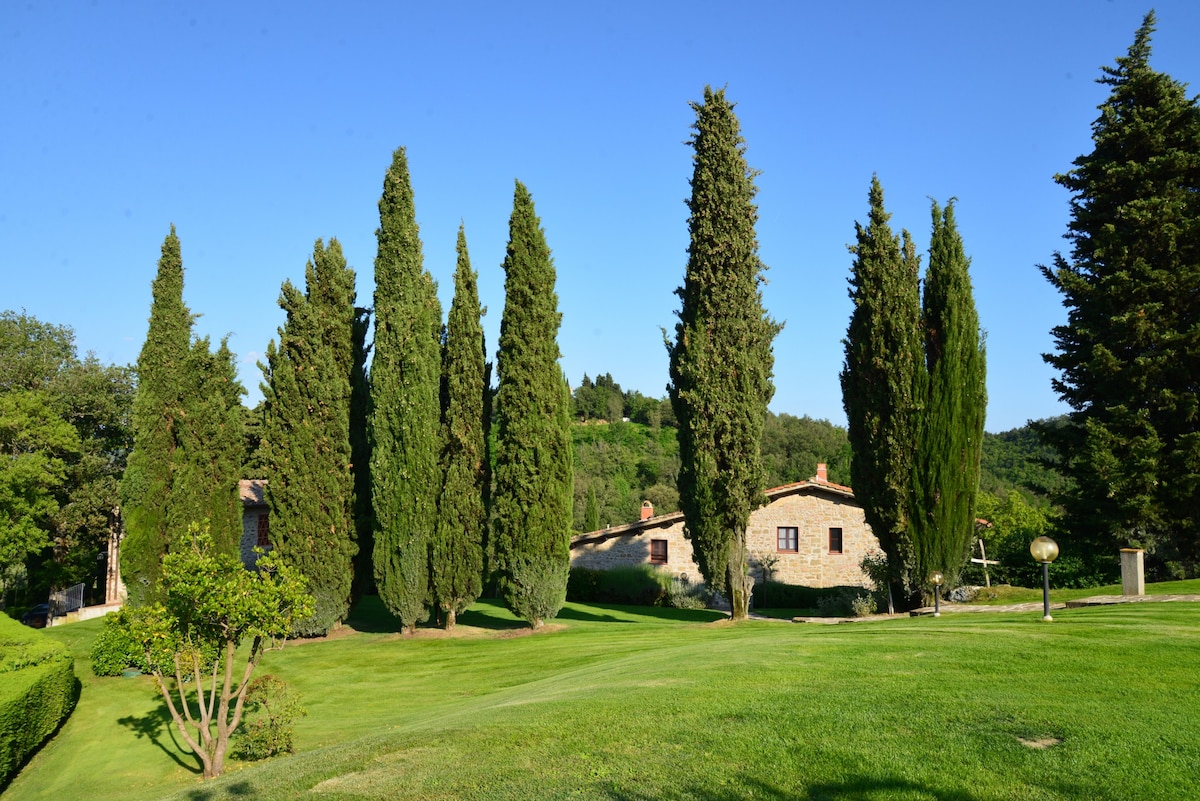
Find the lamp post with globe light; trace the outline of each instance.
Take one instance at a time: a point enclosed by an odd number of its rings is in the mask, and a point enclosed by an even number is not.
[[[929,575],[929,581],[933,584],[935,592],[935,604],[934,617],[940,617],[940,587],[944,580],[943,572],[935,571]]]
[[[1043,621],[1053,621],[1050,612],[1049,589],[1048,566],[1059,554],[1059,548],[1054,540],[1045,536],[1040,536],[1031,542],[1030,551],[1034,559],[1042,564],[1043,570],[1043,589],[1044,611]]]

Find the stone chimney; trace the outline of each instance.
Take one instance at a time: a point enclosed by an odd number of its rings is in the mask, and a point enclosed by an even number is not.
[[[827,463],[817,463],[817,472],[815,478],[816,481],[822,483],[828,483],[827,470]]]
[[[654,516],[654,508],[652,502],[645,500],[641,506],[640,520],[646,520]]]

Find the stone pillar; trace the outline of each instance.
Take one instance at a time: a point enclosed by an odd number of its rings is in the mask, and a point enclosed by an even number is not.
[[[1144,568],[1144,554],[1142,549],[1127,548],[1121,550],[1122,594],[1128,596],[1145,596]]]

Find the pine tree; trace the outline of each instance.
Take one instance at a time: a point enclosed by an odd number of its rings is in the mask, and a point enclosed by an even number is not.
[[[497,429],[494,477],[492,546],[500,587],[511,609],[536,628],[557,613],[565,599],[573,493],[568,387],[558,363],[560,354],[556,338],[561,320],[555,290],[555,269],[528,189],[517,181],[505,261],[505,304],[501,325],[498,360]]]
[[[724,93],[706,86],[704,104],[691,103],[697,117],[690,143],[695,149],[689,222],[690,246],[684,285],[676,291],[682,301],[674,343],[667,343],[670,360],[670,397],[679,425],[681,468],[679,479],[680,502],[698,566],[708,585],[729,596],[733,619],[747,618],[752,581],[747,564],[746,532],[750,511],[764,502],[765,475],[760,450],[765,414],[772,395],[773,339],[780,328],[764,311],[760,287],[765,268],[757,253],[754,172],[747,166],[738,121]]]
[[[949,587],[955,585],[975,539],[975,514],[986,407],[985,353],[968,272],[969,265],[954,217],[953,200],[942,210],[935,201],[932,206],[933,228],[922,302],[922,322],[928,383],[918,440],[916,489],[918,508],[913,515],[916,577],[924,577],[935,571],[942,572]]]
[[[484,311],[479,302],[476,274],[470,264],[464,228],[459,226],[454,297],[449,314],[444,355],[445,399],[441,464],[443,476],[436,533],[432,550],[431,575],[435,599],[445,616],[447,630],[454,627],[457,615],[478,598],[482,590],[484,534],[486,526],[484,490],[486,363],[486,350],[481,320]]]
[[[903,597],[918,591],[922,580],[917,570],[910,520],[918,429],[926,382],[920,323],[919,259],[907,230],[898,237],[891,231],[878,176],[873,176],[869,193],[870,213],[866,227],[856,223],[856,244],[849,248],[854,255],[850,294],[854,307],[845,342],[845,359],[841,382],[852,451],[851,482],[867,521],[887,555],[893,584]]]
[[[183,271],[180,243],[173,225],[164,241],[155,279],[152,284],[152,301],[148,332],[137,362],[138,386],[132,417],[134,443],[122,481],[123,518],[126,532],[121,549],[121,571],[127,586],[131,603],[138,605],[150,602],[160,574],[160,562],[171,541],[167,510],[171,499],[187,365],[190,358],[193,317],[183,301]]]
[[[385,176],[382,196],[379,202],[380,224],[377,234],[374,353],[371,372],[371,475],[374,521],[374,571],[380,597],[409,633],[428,616],[429,547],[436,525],[436,500],[441,481],[438,469],[440,406],[440,357],[441,311],[432,277],[425,271],[405,150],[399,148]]]
[[[344,619],[348,612],[356,542],[353,517],[354,486],[351,471],[350,416],[351,375],[353,366],[352,329],[355,316],[354,273],[347,266],[339,242],[333,238],[327,247],[318,239],[306,268],[306,291],[302,294],[289,280],[283,283],[279,303],[286,313],[286,323],[279,331],[279,344],[269,343],[263,390],[265,405],[263,437],[268,464],[266,498],[271,510],[272,542],[278,558],[304,575],[316,604],[313,616],[295,622],[294,633],[303,636],[322,636]]]
[[[1054,179],[1071,192],[1070,257],[1055,253],[1053,269],[1042,267],[1044,275],[1062,295],[1068,322],[1053,329],[1057,352],[1044,356],[1062,375],[1051,383],[1070,408],[1069,424],[1057,430],[1044,426],[1040,432],[1059,453],[1062,469],[1074,482],[1064,498],[1064,548],[1111,568],[1117,547],[1147,547],[1156,570],[1193,575],[1200,564],[1196,495],[1200,487],[1200,402],[1195,389],[1200,370],[1200,102],[1186,95],[1186,86],[1149,66],[1155,15],[1148,13],[1126,55],[1104,70],[1100,82],[1112,89],[1092,127],[1093,151],[1074,160],[1074,169]]]

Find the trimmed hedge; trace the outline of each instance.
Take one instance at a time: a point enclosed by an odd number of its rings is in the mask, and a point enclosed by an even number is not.
[[[46,638],[38,632],[0,615],[0,789],[4,788],[27,760],[57,729],[73,710],[77,696],[77,685],[72,658],[64,646]]]
[[[637,565],[603,570],[575,567],[571,568],[567,585],[567,600],[581,603],[603,603],[650,606],[661,605],[666,599],[670,585],[670,576],[662,574],[649,565]]]
[[[757,608],[818,610],[836,600],[864,593],[863,589],[859,587],[840,586],[823,588],[817,588],[772,581],[756,583],[753,589],[753,606]]]

